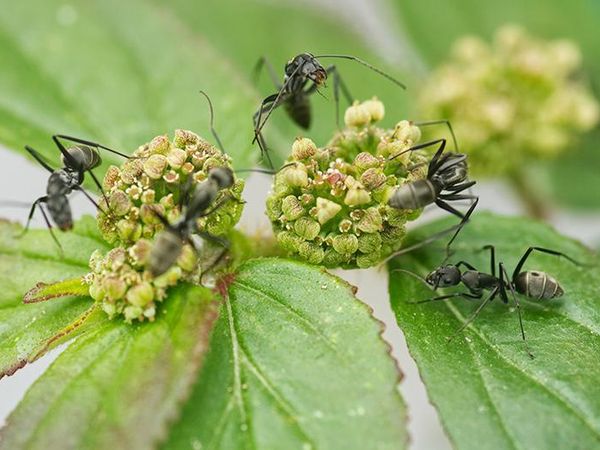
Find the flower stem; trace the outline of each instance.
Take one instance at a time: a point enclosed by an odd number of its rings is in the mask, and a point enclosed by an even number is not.
[[[534,183],[532,183],[530,178],[526,172],[520,168],[510,173],[509,178],[511,180],[513,188],[522,201],[528,215],[533,218],[543,220],[547,220],[551,214],[546,200]]]

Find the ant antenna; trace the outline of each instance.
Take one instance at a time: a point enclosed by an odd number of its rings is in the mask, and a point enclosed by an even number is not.
[[[210,116],[210,122],[209,120],[210,128],[211,132],[215,139],[221,151],[226,155],[226,152],[222,143],[214,127],[214,112],[212,103],[210,98],[207,93],[200,89],[199,93],[203,95],[206,99],[208,103]]]
[[[424,284],[429,288],[430,288],[430,286],[423,277],[411,271],[404,269],[399,268],[389,271],[392,272],[400,272],[405,273],[420,281]]]
[[[323,55],[318,55],[314,57],[318,59],[321,58],[332,58],[353,60],[366,67],[383,76],[394,83],[399,86],[403,89],[406,89],[406,85],[379,69],[365,61],[359,58],[352,56],[348,55],[330,54]]]

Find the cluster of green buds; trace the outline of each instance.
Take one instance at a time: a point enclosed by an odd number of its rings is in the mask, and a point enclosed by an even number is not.
[[[498,30],[491,45],[476,37],[465,37],[456,42],[452,50],[450,60],[435,71],[424,86],[420,98],[422,117],[440,117],[451,121],[460,144],[460,150],[469,154],[470,170],[476,174],[496,174],[510,172],[528,158],[553,157],[567,148],[570,142],[577,134],[593,128],[599,121],[600,107],[580,77],[581,55],[576,45],[568,40],[543,41],[530,36],[520,27],[508,25]]]
[[[91,273],[84,278],[90,287],[90,294],[110,316],[123,315],[127,321],[137,320],[153,320],[157,303],[165,297],[166,289],[181,280],[198,281],[201,262],[197,257],[194,249],[188,244],[184,245],[176,264],[165,273],[155,279],[149,272],[149,258],[156,234],[165,229],[159,215],[172,223],[179,219],[185,205],[181,205],[185,191],[192,192],[196,185],[207,179],[210,170],[217,167],[231,167],[230,157],[224,154],[220,150],[190,131],[176,130],[173,142],[165,135],[156,137],[149,143],[139,147],[121,167],[111,166],[105,175],[103,186],[108,204],[103,200],[98,217],[99,228],[104,238],[116,247],[105,255],[98,251],[93,254],[90,260]],[[216,236],[227,234],[239,220],[243,207],[241,197],[244,181],[236,178],[232,187],[221,191],[214,202],[222,205],[207,216],[198,219],[198,229]]]
[[[405,183],[425,178],[427,157],[419,151],[405,151],[420,140],[421,133],[418,127],[403,119],[392,129],[382,129],[375,124],[384,117],[384,104],[375,98],[361,103],[356,102],[344,112],[346,128],[336,134],[326,147],[319,148],[308,138],[297,138],[293,144],[291,156],[275,176],[272,190],[267,201],[267,214],[272,223],[278,243],[288,253],[314,264],[320,264],[327,267],[364,268],[375,265],[400,248],[407,221],[415,219],[421,211],[396,210],[387,205],[388,201],[397,188]]]

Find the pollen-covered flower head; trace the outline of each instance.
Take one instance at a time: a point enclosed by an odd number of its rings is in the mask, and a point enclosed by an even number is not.
[[[356,102],[345,111],[346,128],[335,135],[326,147],[320,149],[311,139],[299,138],[293,143],[291,156],[275,176],[273,188],[267,202],[267,214],[272,223],[279,245],[290,254],[312,263],[333,267],[369,267],[375,265],[400,248],[406,222],[415,218],[421,211],[396,210],[386,204],[399,185],[425,177],[427,168],[425,155],[418,151],[404,152],[420,140],[420,129],[408,121],[401,121],[392,129],[379,128],[376,123],[384,117],[384,105],[376,99],[360,103]]]
[[[543,41],[530,36],[519,26],[507,25],[498,30],[490,45],[477,37],[467,36],[457,41],[453,46],[449,60],[435,71],[423,87],[419,102],[422,117],[450,119],[463,152],[468,153],[470,169],[474,174],[498,174],[513,170],[528,159],[553,157],[566,149],[577,135],[594,127],[600,119],[600,108],[581,76],[581,55],[576,45],[568,40]]]
[[[167,136],[158,136],[149,143],[139,147],[121,167],[111,166],[105,176],[103,186],[108,202],[101,201],[102,210],[98,215],[99,227],[105,239],[117,247],[106,254],[95,252],[90,259],[91,272],[84,278],[90,287],[90,294],[111,317],[121,315],[127,320],[153,320],[157,303],[165,297],[167,288],[183,280],[198,281],[202,260],[189,243],[182,240],[173,264],[157,277],[152,275],[152,258],[158,255],[153,251],[161,232],[166,233],[162,219],[175,225],[186,211],[186,196],[193,195],[194,190],[209,182],[217,186],[217,194],[209,209],[210,213],[197,219],[194,229],[216,236],[228,233],[237,223],[241,215],[243,206],[241,199],[244,181],[233,177],[230,158],[215,147],[190,131],[176,130],[174,140],[170,141]],[[180,235],[172,234],[173,239],[178,240]]]

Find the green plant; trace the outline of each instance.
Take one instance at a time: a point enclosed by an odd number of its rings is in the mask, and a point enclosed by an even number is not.
[[[197,263],[187,249],[166,286],[153,286],[158,303],[139,291],[128,304],[106,301],[108,292],[117,300],[128,299],[122,288],[100,280],[114,263],[144,284],[144,256],[159,226],[141,212],[144,204],[160,205],[176,219],[178,188],[168,180],[198,172],[199,182],[209,168],[198,164],[188,173],[177,142],[160,136],[150,145],[167,159],[155,158],[148,169],[159,175],[137,192],[114,166],[124,163],[103,153],[106,187],[119,221],[83,217],[72,232],[59,235],[65,255],[61,258],[46,230],[33,230],[17,241],[21,225],[0,222],[0,374],[8,376],[63,343],[70,343],[24,397],[0,433],[0,449],[197,448],[407,448],[407,410],[397,389],[401,374],[381,335],[382,327],[358,298],[362,293],[317,265],[271,256],[278,253],[275,243],[233,232],[230,264],[216,272],[212,288],[197,286]],[[251,115],[261,99],[245,74],[261,50],[282,62],[299,51],[337,51],[360,55],[371,54],[346,27],[303,9],[288,9],[251,1],[192,2],[147,0],[64,3],[48,0],[5,4],[0,19],[0,53],[11,65],[0,73],[0,141],[13,150],[31,143],[56,165],[60,156],[50,149],[48,136],[58,131],[94,139],[123,150],[136,150],[139,144],[174,129],[199,129],[208,121],[203,103],[192,94],[202,87],[215,102],[217,124],[228,158],[215,153],[219,165],[249,168],[258,155],[251,145]],[[430,293],[414,278],[390,271],[390,295],[393,309],[448,433],[457,448],[594,448],[600,435],[600,397],[597,386],[600,315],[595,297],[600,276],[595,256],[575,242],[529,220],[477,214],[455,244],[456,255],[484,268],[487,263],[478,248],[493,242],[509,267],[531,243],[557,248],[594,267],[577,268],[545,256],[535,260],[535,266],[558,277],[567,292],[563,300],[543,305],[524,303],[526,335],[537,358],[531,362],[521,346],[515,312],[495,304],[450,346],[444,340],[472,309],[462,301],[417,307],[406,302]],[[388,124],[360,126],[349,135],[352,143],[364,128],[393,141],[391,128],[406,116],[397,91],[386,82],[365,83],[363,68],[347,65],[342,73],[356,98],[369,98],[375,93],[386,100]],[[266,131],[279,161],[305,159],[300,153],[313,145],[306,139],[296,141],[294,155],[288,157],[294,136],[286,121],[276,115]],[[391,264],[423,275],[441,262],[441,246],[432,245]],[[330,141],[334,112],[315,101],[316,128],[309,133],[316,150]],[[215,233],[227,232],[238,220],[242,205],[233,203],[219,214],[223,221],[201,224]],[[455,222],[449,219],[422,228],[389,245],[410,245]],[[348,149],[347,135],[338,134],[331,144],[346,148],[350,162],[371,159],[362,152]],[[384,167],[357,167],[350,175],[368,189],[368,179],[360,180],[370,168],[380,169],[393,187]],[[360,245],[347,259],[330,265],[362,266]],[[412,11],[409,34],[420,36],[412,27],[427,28]],[[404,148],[418,139],[414,127],[400,122],[416,135],[396,144]],[[415,41],[423,47],[433,46],[430,33]],[[243,182],[237,181],[232,196],[240,197]],[[396,249],[390,247],[376,255],[379,259]],[[304,173],[280,176],[304,180]],[[469,5],[466,13],[481,10],[479,5]],[[375,190],[370,201],[384,202]],[[398,217],[402,230],[407,217]],[[192,147],[204,141],[194,137]]]

